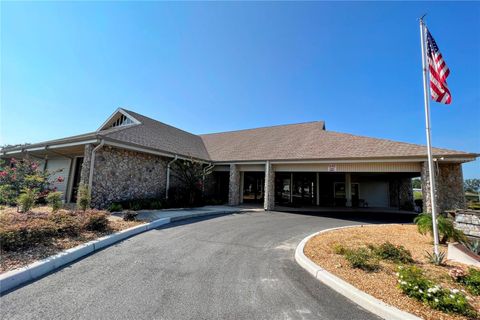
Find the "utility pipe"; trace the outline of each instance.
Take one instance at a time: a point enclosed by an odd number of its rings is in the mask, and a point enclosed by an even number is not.
[[[179,158],[177,157],[179,156],[175,155],[174,159],[169,162],[168,161],[167,168],[166,187],[166,193],[165,198],[168,199],[168,196],[170,184],[170,174],[171,164],[172,164]]]
[[[89,191],[90,196],[91,196],[93,181],[93,176],[95,159],[96,151],[103,147],[105,141],[102,139],[99,145],[95,147],[92,151],[91,155],[89,173],[89,179],[88,183]]]

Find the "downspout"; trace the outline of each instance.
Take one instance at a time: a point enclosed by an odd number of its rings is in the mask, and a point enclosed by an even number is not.
[[[91,155],[89,173],[89,180],[88,185],[89,191],[90,197],[92,192],[93,178],[94,167],[96,151],[104,146],[105,141],[102,139],[99,145],[95,147],[92,151]]]
[[[170,184],[170,174],[171,164],[172,164],[179,158],[177,157],[179,156],[175,155],[174,159],[169,162],[168,161],[167,168],[166,187],[166,193],[165,198],[168,199],[168,196]]]

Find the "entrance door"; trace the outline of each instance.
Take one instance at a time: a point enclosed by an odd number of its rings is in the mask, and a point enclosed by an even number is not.
[[[82,157],[78,157],[75,162],[74,173],[73,177],[72,190],[71,202],[76,202],[77,200],[77,194],[80,181],[81,174],[81,170],[84,158]]]
[[[250,203],[259,203],[263,202],[264,196],[264,172],[244,172],[243,196],[243,202]]]

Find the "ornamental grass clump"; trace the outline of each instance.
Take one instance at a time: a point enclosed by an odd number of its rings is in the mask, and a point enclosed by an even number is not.
[[[468,301],[466,296],[457,289],[447,289],[425,277],[422,270],[416,266],[404,267],[400,266],[397,274],[398,278],[398,285],[402,292],[408,296],[420,301],[428,305],[432,308],[448,313],[452,313],[470,317],[476,317],[478,314]]]

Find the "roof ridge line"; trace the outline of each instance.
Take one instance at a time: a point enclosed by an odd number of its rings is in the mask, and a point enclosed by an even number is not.
[[[248,131],[260,129],[264,129],[277,127],[288,126],[300,125],[314,123],[322,123],[326,124],[324,120],[317,120],[313,121],[309,121],[296,123],[284,124],[274,125],[245,129],[240,129],[227,131],[217,132],[210,133],[198,134],[198,136],[204,136],[208,135],[221,134],[237,132]]]
[[[122,108],[123,110],[127,112],[136,114],[140,116],[156,122],[166,126],[170,127],[179,131],[181,131],[190,135],[199,137],[199,135],[174,126],[163,122],[147,116],[138,113],[134,111],[129,110]]]

